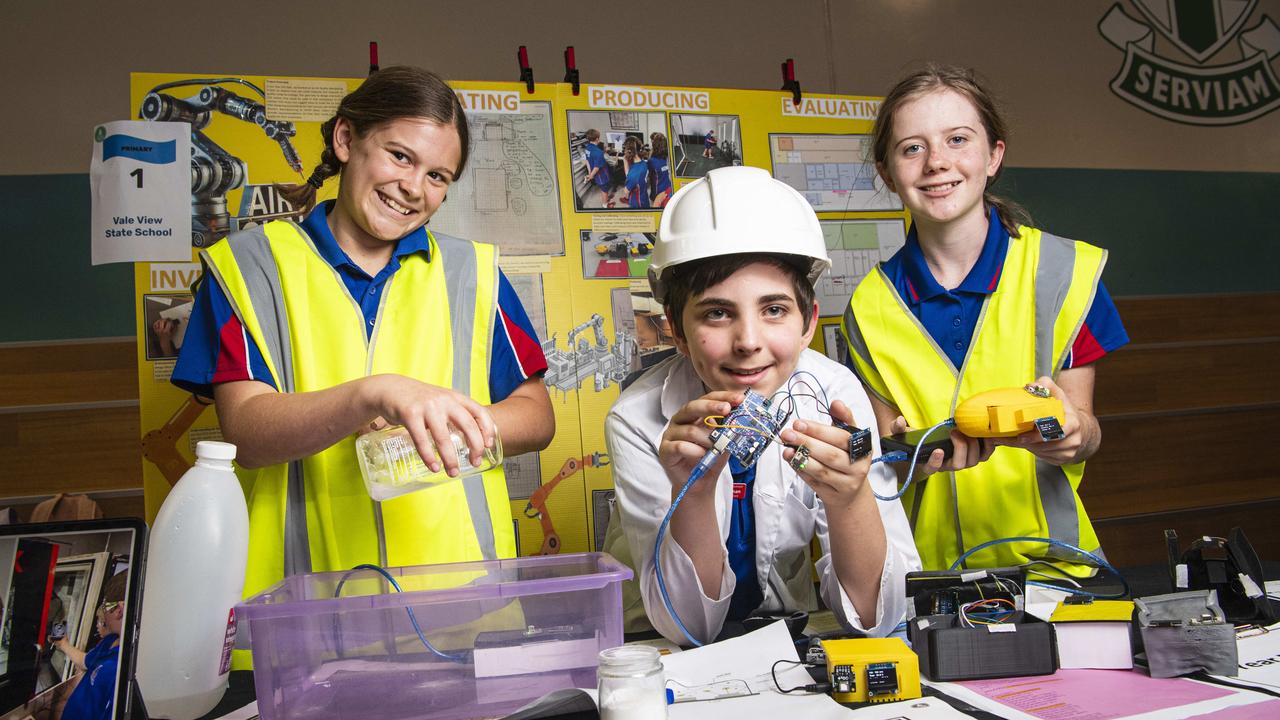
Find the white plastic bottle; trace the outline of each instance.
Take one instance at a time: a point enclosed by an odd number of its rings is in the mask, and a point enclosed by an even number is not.
[[[248,552],[248,514],[245,499],[232,465],[236,450],[233,444],[201,440],[196,447],[197,463],[181,477],[162,505],[149,537],[137,665],[137,680],[150,717],[189,720],[204,715],[216,706],[226,689],[235,630],[232,609],[241,598]]]

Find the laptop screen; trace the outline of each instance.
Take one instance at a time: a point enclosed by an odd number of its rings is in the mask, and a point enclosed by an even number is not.
[[[0,720],[26,718],[127,717],[129,702],[128,681],[132,676],[146,533],[145,524],[134,518],[0,526],[0,601],[4,602],[0,619]]]

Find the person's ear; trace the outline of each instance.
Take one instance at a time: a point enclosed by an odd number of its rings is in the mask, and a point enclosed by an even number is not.
[[[336,156],[339,161],[344,164],[348,162],[350,158],[351,146],[355,135],[353,127],[347,119],[342,117],[338,117],[335,124],[333,131],[332,145]]]
[[[1006,145],[1003,140],[998,140],[992,148],[986,173],[988,178],[992,178],[999,170],[1001,166]]]
[[[809,316],[808,327],[803,337],[803,343],[802,347],[809,347],[816,332],[818,325],[818,311],[819,309],[817,300],[815,299]]]
[[[897,193],[896,186],[886,168],[883,162],[877,162],[875,165],[877,173],[888,189],[892,192]]]
[[[670,328],[672,340],[678,352],[685,357],[689,357],[689,353],[688,344],[683,331],[682,323],[676,322],[670,306],[664,306],[664,313],[668,320],[668,324]]]

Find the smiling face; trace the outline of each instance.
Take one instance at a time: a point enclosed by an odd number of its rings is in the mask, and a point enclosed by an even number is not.
[[[681,313],[681,322],[674,336],[678,351],[689,357],[702,381],[711,390],[738,390],[750,388],[768,397],[783,385],[793,372],[800,355],[814,335],[817,323],[806,323],[806,317],[816,313],[816,307],[801,309],[798,304],[792,277],[777,265],[767,262],[752,262],[723,281],[690,298]]]
[[[888,187],[899,195],[919,226],[934,226],[984,222],[986,217],[983,198],[988,179],[998,171],[1004,152],[1004,141],[998,141],[992,146],[977,109],[966,97],[950,89],[942,89],[923,94],[903,103],[895,114],[886,159],[876,167]]]
[[[351,253],[351,244],[358,248],[373,249],[381,245],[391,245],[426,223],[443,202],[461,161],[461,143],[456,128],[423,118],[400,118],[376,125],[363,135],[357,134],[349,122],[340,117],[334,129],[333,147],[338,160],[344,163],[338,200],[328,219],[338,242]]]

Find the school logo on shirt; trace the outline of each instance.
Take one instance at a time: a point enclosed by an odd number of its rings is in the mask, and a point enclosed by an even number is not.
[[[1199,125],[1231,125],[1249,122],[1280,107],[1280,86],[1272,63],[1280,54],[1280,28],[1265,14],[1245,30],[1258,0],[1130,0],[1143,19],[1135,19],[1117,2],[1099,22],[1099,31],[1108,42],[1126,53],[1121,67],[1109,87],[1124,100],[1148,112],[1176,122]]]

